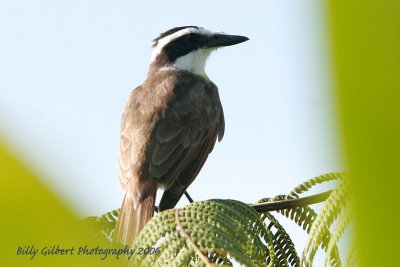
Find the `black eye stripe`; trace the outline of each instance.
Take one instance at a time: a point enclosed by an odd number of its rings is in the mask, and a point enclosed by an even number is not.
[[[198,49],[203,47],[206,43],[208,38],[205,36],[198,34],[194,33],[190,33],[190,34],[182,36],[174,40],[167,44],[163,47],[162,52],[167,57],[168,61],[172,62],[174,61],[179,57],[187,54]]]
[[[159,40],[160,40],[165,37],[169,35],[171,35],[181,30],[188,28],[192,28],[199,29],[199,27],[195,26],[184,26],[180,27],[176,27],[164,32],[160,34],[160,36],[154,39],[153,42],[153,47],[157,46]]]
[[[199,36],[197,34],[191,33],[188,35],[188,38],[193,40],[198,39],[200,38],[198,38]]]

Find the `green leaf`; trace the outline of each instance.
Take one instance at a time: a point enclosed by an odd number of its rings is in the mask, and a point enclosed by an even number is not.
[[[347,193],[346,186],[344,180],[343,180],[336,189],[334,189],[318,215],[315,219],[313,223],[309,234],[309,238],[302,255],[302,262],[307,266],[311,266],[316,252],[319,246],[322,245],[322,247],[326,248],[331,238],[329,228],[337,217],[342,209],[347,199]],[[336,252],[330,254],[334,259],[336,256]],[[339,266],[338,264],[332,263],[333,266]]]
[[[341,172],[337,172],[333,173],[329,173],[318,176],[308,180],[299,185],[292,190],[288,195],[292,197],[297,198],[300,196],[298,195],[308,191],[313,187],[319,184],[334,180],[339,180],[343,178],[345,174]]]
[[[161,254],[148,256],[139,254],[131,263],[132,266],[165,266],[169,264],[179,266],[187,266],[192,263],[197,264],[202,263],[198,253],[191,243],[195,245],[210,264],[218,262],[228,264],[231,258],[246,266],[267,266],[267,255],[269,251],[268,246],[273,249],[272,234],[265,226],[256,212],[246,204],[232,200],[210,200],[201,202],[196,202],[178,210],[169,210],[162,212],[153,218],[143,229],[135,241],[133,248],[146,247],[160,247]],[[189,236],[189,240],[183,235],[182,231]],[[178,211],[179,222],[175,219]]]

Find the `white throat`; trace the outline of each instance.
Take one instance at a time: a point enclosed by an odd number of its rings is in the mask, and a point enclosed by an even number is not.
[[[181,70],[188,71],[193,73],[204,77],[208,79],[208,77],[205,71],[205,68],[207,60],[213,49],[198,49],[176,59],[174,63],[172,65],[161,68],[160,70],[164,71],[167,70]]]

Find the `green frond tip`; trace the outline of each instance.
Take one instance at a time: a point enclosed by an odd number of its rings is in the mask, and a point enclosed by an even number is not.
[[[274,245],[275,257],[276,258],[274,266],[296,266],[294,267],[300,266],[300,261],[299,257],[292,240],[281,224],[280,225],[279,221],[271,214],[267,212],[261,215],[261,219],[269,221],[268,228],[274,233],[273,237],[274,241]]]
[[[314,221],[317,216],[317,214],[313,209],[308,206],[298,207],[290,209],[282,210],[278,212],[293,221],[304,230],[308,233],[310,232],[312,226]],[[332,266],[340,266],[340,259],[338,253],[338,249],[336,243],[332,248]],[[273,198],[266,198],[260,201],[270,202],[268,201],[278,201],[288,199],[292,199],[294,198],[289,196],[283,195],[279,195]],[[322,245],[325,250],[328,243],[331,238],[331,235],[329,231],[329,227],[326,227],[326,234],[322,240]],[[296,265],[298,262],[294,262],[292,266],[300,266],[302,265]],[[286,252],[289,256],[290,254],[295,255],[289,251]],[[262,215],[262,219],[266,219],[266,215]]]
[[[308,206],[301,206],[297,207],[288,209],[280,210],[278,212],[293,221],[309,234],[314,222],[318,215],[313,209]],[[331,266],[340,266],[341,263],[337,246],[336,242],[335,244],[331,244],[332,246],[330,253],[330,262]],[[324,250],[327,251],[327,246],[331,238],[331,234],[329,230],[329,225],[325,226],[321,225],[322,230],[326,233],[322,236],[321,245]],[[264,198],[256,203],[262,203],[280,201],[290,199],[298,199],[294,197],[289,195],[279,195],[272,198]],[[307,262],[304,262],[306,265],[307,267]],[[264,219],[266,217],[261,217]]]
[[[104,214],[99,217],[95,216],[90,216],[85,218],[84,220],[88,222],[92,222],[97,223],[95,222],[102,223],[113,223],[115,224],[117,220],[119,212],[119,209],[115,209],[117,210],[113,210]]]
[[[343,208],[346,204],[348,194],[346,185],[345,180],[341,180],[340,184],[333,191],[317,216],[314,221],[310,230],[309,237],[302,255],[301,261],[306,264],[306,266],[312,263],[317,250],[320,245],[326,250],[332,237],[329,232],[329,228],[340,213]],[[337,249],[329,251],[329,256],[328,254],[330,260],[337,258],[339,258],[338,254]],[[335,262],[329,264],[332,266],[340,266],[340,260],[337,264],[336,259]],[[334,249],[336,246],[336,242],[330,244]],[[327,240],[327,234],[329,237]]]
[[[159,249],[160,253],[151,255],[139,255],[130,261],[132,266],[187,266],[191,265],[210,266],[216,264],[231,265],[231,258],[245,266],[268,266],[267,257],[270,253],[269,248],[273,249],[273,236],[271,232],[260,219],[259,215],[248,205],[234,200],[215,200],[196,202],[178,210],[169,210],[162,212],[156,216],[145,226],[136,239],[133,248],[154,247]]]
[[[289,196],[296,198],[298,198],[300,193],[301,194],[308,191],[313,187],[319,184],[334,180],[338,180],[342,179],[345,175],[345,173],[341,172],[336,172],[332,173],[329,173],[318,176],[310,179],[295,187],[288,195]]]
[[[91,226],[91,232],[99,242],[106,245],[110,244],[114,231],[119,212],[119,208],[111,211],[104,214],[99,217],[95,216],[85,217],[84,222]]]
[[[346,267],[358,266],[357,254],[357,250],[354,241],[351,245],[346,258]]]
[[[325,266],[331,266],[332,258],[333,253],[332,252],[334,247],[338,242],[342,236],[347,227],[350,223],[352,218],[351,213],[350,205],[345,205],[338,217],[338,219],[333,231],[332,234],[331,238],[328,243],[326,251]]]

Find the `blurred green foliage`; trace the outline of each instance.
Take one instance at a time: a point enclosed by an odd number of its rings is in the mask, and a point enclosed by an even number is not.
[[[103,261],[100,255],[77,255],[77,249],[85,244],[89,248],[94,248],[99,245],[89,233],[89,229],[55,196],[36,179],[28,169],[23,166],[4,149],[4,147],[0,146],[0,184],[1,192],[0,197],[1,217],[0,224],[1,230],[0,253],[0,266],[80,266],[114,266],[123,260],[116,260],[110,255]],[[61,249],[75,248],[74,256],[64,255],[44,255],[40,253],[43,248],[57,246]],[[29,250],[29,246],[40,250],[32,260],[32,255],[17,255],[18,247]]]
[[[329,2],[328,9],[330,16],[330,21],[335,77],[338,97],[346,166],[350,179],[350,189],[355,201],[357,247],[361,255],[360,266],[398,266],[397,251],[400,238],[398,192],[400,185],[399,173],[400,159],[400,25],[400,1],[396,0],[376,1],[359,1],[334,0]]]

